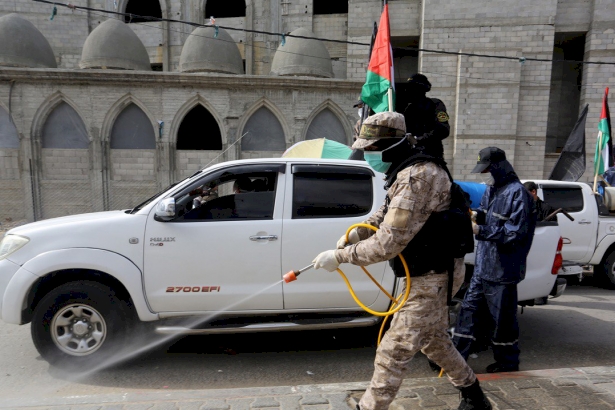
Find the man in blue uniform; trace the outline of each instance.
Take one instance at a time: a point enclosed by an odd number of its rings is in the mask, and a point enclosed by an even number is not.
[[[477,241],[475,270],[462,304],[454,334],[454,343],[461,355],[467,359],[473,342],[478,318],[483,316],[487,309],[494,325],[492,340],[495,362],[487,367],[487,373],[510,371],[518,371],[520,351],[518,347],[519,329],[517,319],[517,285],[525,276],[527,256],[531,247],[536,222],[532,197],[521,183],[512,166],[506,159],[505,152],[497,147],[489,147],[480,151],[478,161],[472,173],[490,173],[493,179],[492,184],[483,195],[473,228]]]

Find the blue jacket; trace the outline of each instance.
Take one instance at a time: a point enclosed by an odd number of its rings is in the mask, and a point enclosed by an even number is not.
[[[533,198],[520,182],[512,167],[508,161],[504,161],[491,165],[490,171],[494,178],[495,184],[486,190],[481,200],[479,211],[485,212],[485,225],[479,225],[479,232],[476,236],[477,242],[476,259],[474,274],[485,280],[502,284],[517,283],[524,279],[526,270],[526,260],[532,243],[536,221]]]

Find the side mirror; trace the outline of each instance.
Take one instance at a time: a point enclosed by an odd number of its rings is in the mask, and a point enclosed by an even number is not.
[[[168,221],[172,220],[175,216],[175,198],[165,198],[159,202],[156,206],[155,213],[155,219],[161,221]]]

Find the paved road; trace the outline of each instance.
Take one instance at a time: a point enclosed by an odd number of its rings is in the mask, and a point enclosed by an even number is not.
[[[277,386],[366,381],[371,377],[376,329],[359,329],[340,331],[287,333],[229,336],[189,337],[173,342],[167,342],[144,355],[125,364],[83,377],[74,378],[51,369],[39,357],[30,340],[29,326],[16,327],[0,323],[0,397],[9,398],[26,397],[33,394],[52,397],[57,396],[152,391]],[[614,366],[615,359],[615,291],[585,286],[571,286],[561,298],[551,300],[547,306],[527,308],[520,317],[522,349],[522,370],[531,370],[591,366]],[[423,356],[418,356],[408,377],[433,377]],[[492,360],[490,352],[485,352],[469,362],[480,373]]]

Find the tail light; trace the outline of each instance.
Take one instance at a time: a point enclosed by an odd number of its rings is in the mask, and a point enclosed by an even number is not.
[[[560,237],[558,243],[556,252],[553,264],[551,273],[554,275],[557,275],[563,263],[563,258],[561,253],[563,246],[563,239],[564,238]]]

